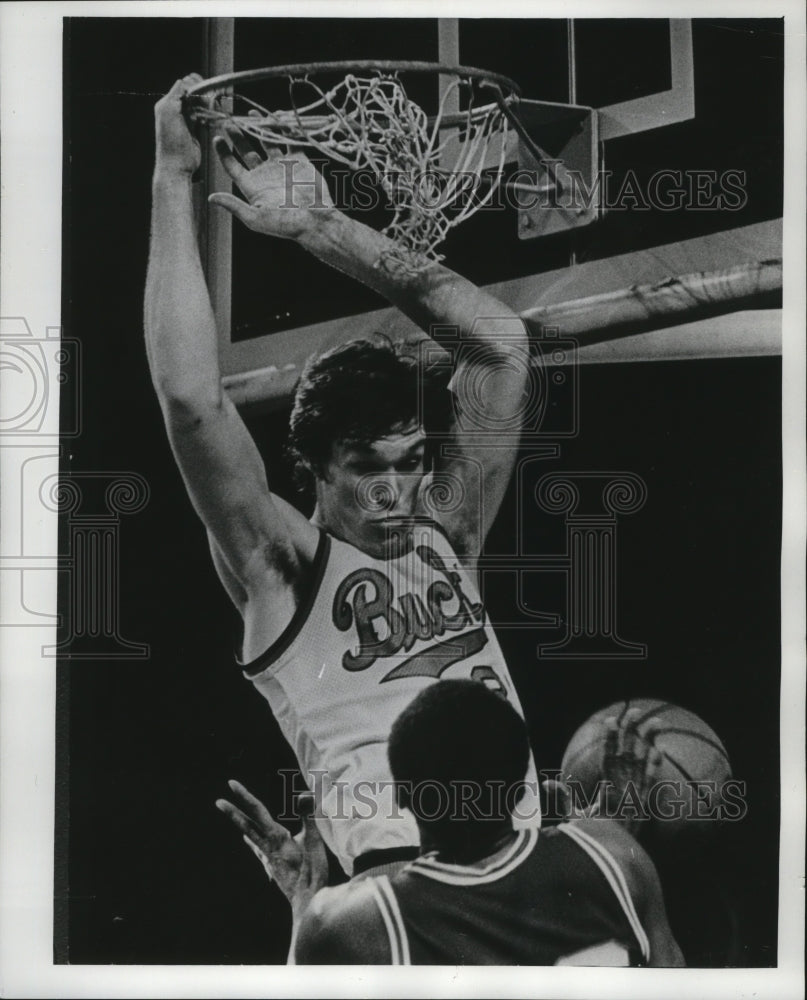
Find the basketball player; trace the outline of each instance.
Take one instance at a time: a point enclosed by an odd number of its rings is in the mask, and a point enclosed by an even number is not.
[[[293,957],[300,964],[366,964],[683,965],[682,957],[668,925],[660,884],[650,857],[619,823],[604,818],[580,819],[547,829],[515,831],[505,805],[508,790],[518,787],[527,767],[529,751],[525,726],[510,704],[481,685],[467,680],[449,680],[421,691],[395,721],[387,748],[399,803],[415,815],[420,831],[421,855],[393,875],[373,875],[313,894],[305,872],[291,877],[276,865],[294,855],[296,844],[242,788],[232,789],[240,808],[222,800],[219,805],[253,843],[258,843],[292,901],[297,927]]]
[[[289,159],[271,147],[259,151],[235,133],[216,138],[216,151],[241,194],[217,193],[209,199],[257,232],[294,241],[326,263],[373,288],[434,336],[462,340],[455,371],[452,446],[430,457],[418,405],[419,363],[382,339],[349,343],[310,361],[299,382],[291,419],[291,446],[313,490],[315,505],[311,519],[270,491],[261,455],[221,385],[214,318],[198,252],[192,208],[192,177],[200,164],[200,149],[183,116],[182,96],[200,78],[193,74],[177,82],[156,107],[156,154],[145,319],[148,359],[171,445],[194,508],[204,523],[216,572],[243,619],[242,672],[267,699],[316,797],[318,829],[348,874],[416,856],[419,832],[412,816],[396,810],[385,744],[393,720],[418,690],[446,676],[478,679],[506,696],[521,715],[516,692],[470,570],[503,499],[515,461],[515,443],[491,448],[473,436],[473,428],[515,426],[528,386],[527,342],[523,324],[511,310],[453,272],[436,264],[414,274],[388,261],[389,239],[336,209],[321,178],[301,153]],[[518,804],[522,820],[534,824],[538,816],[536,775],[532,763],[528,779],[535,796]],[[455,499],[440,510],[430,500],[436,486]],[[267,240],[267,301],[271,300],[271,254],[281,247]],[[473,395],[472,429],[468,429],[468,394]]]

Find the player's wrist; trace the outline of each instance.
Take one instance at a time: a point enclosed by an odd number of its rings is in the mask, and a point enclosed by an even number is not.
[[[340,235],[344,234],[345,226],[350,220],[338,209],[334,206],[325,206],[320,208],[307,210],[301,222],[300,228],[293,238],[305,249],[312,253],[320,255],[329,247],[340,243]]]

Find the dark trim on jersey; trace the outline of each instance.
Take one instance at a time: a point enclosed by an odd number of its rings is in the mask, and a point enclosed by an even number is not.
[[[561,823],[555,828],[570,838],[587,854],[600,870],[608,882],[626,917],[635,937],[645,962],[650,960],[650,946],[647,934],[638,915],[623,871],[618,861],[602,843],[576,825],[569,823]]]
[[[398,901],[388,877],[383,875],[369,880],[371,890],[386,929],[390,951],[390,965],[412,965],[407,932]]]
[[[251,679],[256,677],[279,659],[288,649],[298,636],[309,616],[318,594],[329,558],[331,546],[331,538],[324,530],[320,529],[320,537],[311,569],[311,579],[308,593],[298,605],[288,625],[277,639],[261,654],[255,659],[248,663],[239,662],[245,676]]]
[[[537,828],[519,831],[514,842],[501,858],[482,868],[466,865],[453,864],[437,861],[433,855],[422,856],[412,863],[407,870],[440,882],[456,885],[475,885],[499,880],[521,864],[531,853],[538,841],[539,832]]]
[[[418,857],[420,850],[416,845],[409,847],[401,847],[369,850],[358,856],[353,862],[353,877],[378,866],[394,863],[400,861],[412,861]]]

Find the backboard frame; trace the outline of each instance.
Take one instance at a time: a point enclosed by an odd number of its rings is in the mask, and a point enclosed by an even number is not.
[[[623,102],[598,108],[600,141],[604,141],[660,127],[660,121],[665,126],[689,120],[695,116],[693,40],[691,19],[670,19],[670,53],[672,84],[669,90]]]

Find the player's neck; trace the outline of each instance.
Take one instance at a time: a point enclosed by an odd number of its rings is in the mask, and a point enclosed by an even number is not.
[[[421,841],[424,853],[435,852],[437,860],[445,863],[463,865],[481,865],[493,860],[495,856],[507,850],[518,835],[509,821],[488,830],[481,837],[475,829],[471,835],[447,842],[432,838],[421,830]]]

